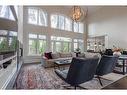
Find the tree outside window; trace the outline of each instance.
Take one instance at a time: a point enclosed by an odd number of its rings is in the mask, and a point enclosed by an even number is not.
[[[70,38],[62,37],[51,36],[52,45],[51,48],[52,46],[52,51],[55,52],[70,52],[71,50],[71,39]]]
[[[46,36],[44,35],[30,34],[29,35],[29,54],[32,55],[39,55],[45,52],[46,48]]]
[[[16,51],[17,48],[17,32],[14,31],[0,30],[0,52],[6,52],[6,51]],[[12,34],[11,34],[12,33]],[[10,35],[11,34],[11,35]],[[14,35],[15,34],[15,35]]]

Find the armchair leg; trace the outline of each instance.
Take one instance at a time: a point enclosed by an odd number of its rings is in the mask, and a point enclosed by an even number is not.
[[[66,89],[75,89],[70,85],[62,85],[62,87],[64,87]]]
[[[74,86],[75,91],[76,90],[76,86]]]
[[[97,77],[101,86],[103,86],[102,82],[99,76]]]

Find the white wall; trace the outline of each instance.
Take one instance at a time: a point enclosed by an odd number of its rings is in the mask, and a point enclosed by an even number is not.
[[[114,45],[121,48],[127,48],[127,7],[117,7],[105,6],[100,9],[95,13],[88,17],[88,33],[89,35],[98,36],[103,35],[107,35],[108,41],[107,39],[108,43],[106,48],[112,48],[113,44]]]
[[[28,19],[27,20],[28,15],[27,12],[27,8],[31,6],[26,6],[24,7],[23,24],[23,40],[24,56],[23,54],[24,58],[24,62],[27,63],[36,62],[40,62],[41,58],[40,56],[32,56],[28,55],[29,48],[28,47],[28,40],[29,42],[28,35],[30,33],[40,34],[44,35],[42,34],[46,35],[47,39],[48,39],[47,42],[48,46],[47,47],[47,51],[51,51],[51,46],[50,39],[49,41],[51,35],[58,36],[68,37],[73,38],[80,38],[84,39],[84,36],[86,36],[79,33],[69,32],[59,32],[63,30],[53,29],[50,27],[50,19],[48,19],[48,25],[49,23],[48,27],[39,26],[33,25],[27,23]],[[59,14],[63,14],[67,16],[69,16],[70,10],[63,6],[42,6],[44,7],[40,6],[42,7],[36,6],[38,7],[34,6],[32,7],[40,8],[45,11],[46,11],[49,17],[47,18],[50,18],[50,14],[59,13]]]

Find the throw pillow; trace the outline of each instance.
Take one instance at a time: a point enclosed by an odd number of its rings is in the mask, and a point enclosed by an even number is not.
[[[49,53],[44,53],[45,57],[48,59],[52,59],[52,54],[51,56],[52,52],[47,52]]]
[[[72,54],[70,53],[60,53],[60,56],[61,58],[72,57]]]
[[[78,57],[83,58],[85,58],[85,54],[84,53],[80,53],[79,55],[78,53]]]

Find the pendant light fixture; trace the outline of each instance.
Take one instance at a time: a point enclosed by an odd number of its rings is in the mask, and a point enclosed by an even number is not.
[[[72,7],[71,16],[72,20],[76,22],[80,21],[84,18],[85,18],[86,14],[87,16],[87,11],[89,10],[84,11],[86,10],[84,10],[79,6],[74,6]]]

